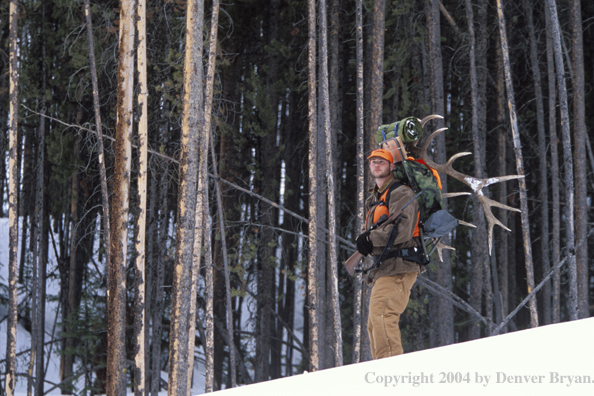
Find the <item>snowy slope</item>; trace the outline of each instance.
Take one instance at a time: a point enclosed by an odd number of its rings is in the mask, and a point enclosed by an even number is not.
[[[537,328],[403,355],[395,357],[315,372],[217,392],[220,396],[245,395],[338,395],[401,394],[409,396],[416,395],[564,395],[594,395],[594,318]]]

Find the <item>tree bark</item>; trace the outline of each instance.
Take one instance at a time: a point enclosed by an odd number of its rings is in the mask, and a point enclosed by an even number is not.
[[[523,162],[523,158],[518,127],[517,117],[512,80],[505,22],[501,0],[497,0],[497,5],[500,39],[502,48],[502,52],[507,94],[508,108],[510,116],[511,128],[516,159],[516,169],[518,175],[524,175]],[[534,274],[529,225],[527,200],[526,181],[522,177],[519,181],[519,189],[521,212],[521,218],[527,279],[528,293],[532,291],[534,287]],[[531,327],[538,327],[538,316],[536,299],[535,295],[530,301],[529,306]]]
[[[204,227],[205,261],[205,265],[206,273],[205,277],[206,291],[206,339],[204,344],[206,361],[205,366],[205,375],[206,379],[205,386],[205,392],[209,393],[214,391],[214,304],[213,281],[213,269],[211,242],[211,229],[210,214],[208,198],[208,191],[206,188],[206,194],[203,207],[205,220]]]
[[[318,371],[319,365],[319,349],[318,338],[319,324],[317,308],[317,258],[318,246],[317,223],[317,195],[318,191],[317,170],[317,150],[318,146],[317,129],[316,71],[316,19],[315,0],[308,0],[308,93],[309,149],[308,159],[309,169],[309,192],[308,255],[307,286],[307,304],[309,331],[309,371]]]
[[[364,87],[363,83],[364,79],[363,38],[363,33],[362,0],[356,0],[356,21],[355,25],[356,33],[356,94],[356,142],[357,146],[356,151],[356,165],[357,187],[355,231],[355,235],[363,231],[364,225],[365,179],[365,162],[364,149],[365,145],[364,114]],[[364,337],[362,333],[362,309],[366,309],[362,303],[363,291],[362,274],[357,273],[355,280],[353,317],[353,353],[352,362],[357,363],[361,361],[362,339]]]
[[[426,0],[428,38],[429,88],[431,100],[431,113],[446,116],[443,69],[443,64],[441,48],[441,32],[439,0]],[[434,302],[438,305],[439,318],[438,324],[440,343],[446,345],[454,342],[453,306],[448,300],[438,299]],[[446,250],[443,255],[443,262],[439,263],[437,276],[439,284],[450,291],[452,287],[450,253]],[[435,159],[438,163],[446,163],[446,157],[445,134],[440,134],[434,139]],[[448,189],[447,175],[441,173],[442,193],[447,193]],[[444,127],[444,120],[436,120],[432,122],[436,129]],[[449,236],[443,238],[443,244],[450,245]],[[447,202],[444,202],[444,209],[447,209]]]
[[[219,222],[220,238],[222,245],[223,267],[225,282],[226,316],[226,322],[228,335],[229,359],[229,364],[230,388],[236,387],[236,363],[234,343],[233,344],[234,336],[233,317],[231,291],[230,273],[227,253],[225,224],[224,209],[220,183],[217,179],[215,183],[216,189],[216,195],[218,210],[217,210]],[[218,178],[217,165],[216,159],[214,151],[213,137],[211,135],[210,139],[211,149],[211,153],[213,164],[214,175]]]
[[[111,236],[108,304],[109,308],[108,321],[107,378],[106,387],[108,394],[122,396],[126,394],[126,348],[125,337],[126,315],[126,282],[125,277],[127,257],[128,239],[129,194],[131,166],[131,144],[133,116],[134,68],[134,58],[133,54],[135,37],[134,22],[135,0],[120,0],[120,27],[118,63],[118,104],[117,113],[113,197],[113,205],[111,227]]]
[[[168,262],[167,241],[169,224],[168,201],[168,191],[169,177],[167,164],[165,163],[159,179],[159,198],[160,208],[158,216],[158,241],[157,243],[160,248],[157,263],[156,276],[154,290],[154,306],[152,323],[151,372],[151,392],[152,396],[158,396],[160,389],[161,367],[161,353],[162,325],[165,294],[163,290],[165,267]],[[162,133],[162,140],[163,146],[166,146],[166,138],[167,132],[165,129]]]
[[[530,41],[530,58],[534,83],[534,87],[536,103],[536,113],[539,159],[539,176],[538,187],[540,204],[541,224],[540,241],[542,260],[542,269],[544,274],[548,273],[551,267],[549,252],[549,216],[548,197],[547,156],[544,115],[544,107],[541,77],[538,59],[538,46],[533,19],[533,13],[531,0],[523,0],[523,3],[527,18]],[[551,324],[551,299],[550,282],[543,287],[542,299],[543,297],[543,324]]]
[[[194,349],[188,346],[193,345],[194,337],[192,315],[192,302],[196,299],[192,289],[195,269],[194,250],[196,219],[196,210],[201,213],[201,208],[196,205],[198,164],[198,134],[201,129],[202,102],[202,77],[203,73],[202,52],[203,0],[190,0],[187,4],[186,30],[185,37],[184,84],[180,170],[179,181],[177,229],[171,312],[168,395],[187,395],[190,391],[189,385],[193,368],[189,363],[193,358]]]
[[[18,204],[17,200],[18,194],[19,176],[17,158],[18,132],[18,103],[19,99],[18,90],[19,75],[17,55],[18,51],[17,44],[17,17],[18,5],[17,0],[11,0],[9,7],[9,76],[9,102],[9,188],[8,192],[9,208],[9,267],[8,290],[9,301],[7,322],[5,391],[7,396],[14,396],[16,381],[16,353],[18,309],[17,271],[18,227]]]
[[[555,58],[553,44],[552,30],[550,16],[550,10],[545,3],[547,52],[547,68],[549,95],[548,94],[549,124],[549,136],[551,151],[551,159],[550,166],[552,193],[552,230],[551,237],[552,241],[551,252],[551,258],[553,263],[559,262],[560,258],[560,242],[561,238],[560,223],[560,191],[558,147],[557,126],[557,97],[555,67]],[[552,301],[551,305],[552,315],[551,319],[553,323],[559,323],[561,319],[560,314],[560,273],[557,269],[553,275],[552,284]]]
[[[332,129],[331,128],[330,106],[328,72],[328,52],[327,43],[328,39],[327,34],[328,26],[327,22],[326,1],[320,0],[320,38],[322,45],[320,56],[322,75],[320,76],[321,82],[321,94],[323,102],[325,139],[327,164],[328,202],[329,223],[328,227],[329,231],[330,269],[331,275],[329,280],[331,288],[331,301],[333,322],[334,358],[334,362],[335,366],[342,366],[343,362],[342,353],[342,330],[340,314],[340,309],[338,285],[338,256],[336,234],[335,182],[335,178]]]
[[[477,227],[472,233],[472,272],[477,274],[473,277],[477,280],[482,278],[482,282],[474,282],[471,286],[472,293],[470,297],[471,305],[480,312],[482,295],[480,286],[484,285],[484,290],[487,324],[491,326],[493,319],[493,296],[490,272],[490,262],[487,250],[488,239],[483,208],[477,198],[473,195],[473,222]],[[484,95],[485,92],[478,92],[477,57],[486,57],[484,53],[476,54],[476,41],[474,27],[474,13],[470,0],[466,0],[466,13],[469,27],[470,53],[470,83],[471,89],[473,153],[475,176],[479,178],[485,178],[485,137],[484,122],[480,122],[481,115],[485,114],[484,107],[486,103],[484,96],[479,101],[479,95]],[[486,331],[490,333],[491,328]]]
[[[501,51],[501,46],[497,46],[496,50],[497,54],[497,76],[496,81],[497,101],[496,105],[497,111],[497,175],[503,176],[508,174],[507,167],[508,124],[506,116],[505,105],[505,81]],[[509,310],[509,268],[510,266],[508,258],[510,244],[508,231],[500,227],[498,230],[499,241],[496,247],[496,254],[499,271],[498,277],[500,285],[499,294],[494,298],[499,298],[501,302],[501,315],[503,319]],[[508,191],[506,183],[498,183],[498,202],[507,202],[508,198]],[[508,228],[508,216],[500,216],[502,224]]]
[[[582,13],[580,0],[571,0],[569,4],[570,22],[572,39],[571,56],[573,75],[572,81],[573,89],[573,116],[575,153],[574,157],[575,177],[575,204],[576,228],[575,237],[577,241],[581,241],[586,235],[588,231],[588,202],[587,179],[586,136],[585,85],[583,37]],[[588,302],[589,294],[588,283],[588,244],[584,243],[576,251],[576,260],[578,295],[577,299],[578,319],[589,317],[590,308]]]
[[[136,25],[138,34],[137,64],[139,89],[138,98],[139,117],[138,132],[139,157],[138,168],[138,211],[137,216],[135,249],[136,247],[135,274],[134,323],[135,343],[134,351],[135,355],[134,382],[134,390],[135,396],[144,396],[146,392],[145,342],[146,324],[146,296],[145,259],[147,204],[148,159],[148,114],[147,59],[146,53],[147,49],[146,22],[146,0],[138,0]]]
[[[383,71],[384,53],[385,21],[385,0],[374,0],[373,28],[371,63],[371,84],[370,88],[371,92],[370,115],[370,121],[371,131],[375,131],[382,123],[382,113],[383,107],[382,103],[383,97],[383,81],[384,75]],[[374,139],[374,134],[370,132],[369,139],[372,148],[375,144]]]
[[[557,7],[555,1],[547,0],[550,15],[551,27],[553,39],[555,60],[560,108],[561,117],[562,139],[563,153],[564,157],[563,164],[564,170],[566,211],[565,215],[566,227],[566,239],[567,237],[566,249],[568,258],[569,286],[569,312],[570,320],[574,320],[578,319],[578,292],[577,267],[575,254],[574,211],[574,185],[569,116],[568,106],[567,89],[565,79],[565,70],[563,62],[563,55],[561,41],[561,31],[557,11]]]
[[[96,66],[95,54],[92,23],[90,7],[90,0],[85,0],[84,2],[87,31],[87,40],[89,48],[89,59],[91,74],[91,78],[93,93],[93,101],[96,125],[96,131],[98,142],[98,165],[99,165],[103,215],[104,227],[104,234],[105,262],[110,263],[110,222],[109,197],[105,165],[104,148],[102,129],[102,123],[99,100],[99,93]]]
[[[67,299],[63,309],[63,318],[67,335],[64,342],[64,349],[71,352],[63,354],[61,372],[61,380],[63,383],[61,387],[62,394],[68,394],[72,392],[72,376],[75,357],[74,350],[78,339],[73,335],[81,297],[82,283],[82,268],[81,264],[77,258],[77,252],[80,240],[79,226],[80,182],[79,170],[77,168],[72,176],[71,188],[70,217],[70,235],[68,281]],[[79,158],[81,147],[81,140],[80,133],[75,132],[74,154],[75,158]]]

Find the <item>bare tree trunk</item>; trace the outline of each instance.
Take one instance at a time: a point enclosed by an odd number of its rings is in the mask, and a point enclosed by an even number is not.
[[[152,357],[151,372],[151,396],[157,396],[160,389],[161,363],[161,348],[162,326],[164,303],[164,299],[165,295],[163,291],[165,267],[168,255],[167,248],[168,227],[169,223],[168,204],[168,189],[169,179],[167,162],[163,164],[164,168],[161,173],[159,184],[159,198],[160,208],[158,218],[158,241],[157,243],[160,248],[156,272],[156,276],[154,290],[154,309],[152,323],[152,344],[151,353]],[[165,148],[166,145],[166,136],[168,131],[165,129],[162,133],[162,143]]]
[[[80,238],[79,231],[79,206],[80,184],[79,171],[77,168],[72,176],[71,191],[70,214],[70,234],[68,282],[67,298],[66,303],[63,308],[63,318],[67,335],[64,342],[64,349],[70,352],[63,355],[61,368],[62,394],[68,394],[72,392],[72,376],[75,357],[74,350],[78,339],[73,334],[75,319],[79,305],[82,275],[80,270],[81,268],[77,259],[77,248]],[[79,132],[75,132],[74,154],[77,158],[80,152],[81,142],[81,137]]]
[[[36,328],[36,334],[32,334],[32,353],[35,357],[35,377],[34,391],[36,396],[43,396],[45,379],[44,360],[45,318],[46,286],[46,263],[42,241],[44,233],[44,221],[45,217],[44,198],[45,154],[45,131],[46,125],[45,121],[46,105],[45,96],[41,94],[40,107],[41,114],[39,122],[37,153],[37,168],[35,218],[34,238],[35,247],[33,263],[34,271],[33,276],[36,286],[32,292],[34,310],[35,314],[32,318]],[[41,8],[41,76],[42,80],[40,92],[44,93],[46,89],[46,45],[44,33],[45,19],[45,1],[42,1]]]
[[[371,63],[371,75],[372,75],[370,88],[371,92],[370,119],[371,130],[374,130],[382,124],[383,94],[383,81],[384,75],[383,71],[384,53],[385,21],[385,0],[374,0],[373,27]],[[374,137],[373,133],[369,133],[369,138],[372,146],[375,145],[373,141]]]
[[[517,120],[517,116],[513,89],[505,22],[501,0],[497,0],[498,19],[506,84],[507,97],[510,116],[510,120],[516,159],[516,167],[518,175],[524,175],[522,152]],[[528,215],[526,184],[525,178],[518,179],[520,200],[523,237],[527,278],[528,293],[530,293],[534,287],[534,275]],[[538,314],[537,310],[536,295],[530,301],[529,306],[531,321],[531,327],[538,327]]]
[[[213,268],[211,241],[211,228],[210,213],[208,199],[208,190],[206,189],[204,204],[204,233],[205,255],[205,264],[206,274],[205,278],[206,290],[206,339],[204,344],[206,361],[205,366],[205,375],[206,379],[205,386],[205,392],[209,393],[214,391],[214,313]]]
[[[528,22],[528,27],[530,39],[530,56],[534,82],[536,105],[539,161],[540,175],[538,184],[540,201],[541,225],[541,236],[540,240],[542,261],[543,274],[547,274],[551,267],[549,252],[549,218],[548,195],[547,157],[544,115],[544,108],[541,77],[538,59],[538,47],[533,20],[532,0],[523,0]],[[551,298],[550,283],[547,283],[543,288],[544,303],[543,304],[544,324],[551,324]]]
[[[466,12],[469,28],[470,50],[470,76],[472,116],[473,156],[474,161],[475,177],[480,178],[485,178],[485,131],[479,126],[479,117],[484,111],[478,107],[486,101],[479,102],[478,82],[476,62],[476,44],[474,28],[474,13],[470,0],[465,0]],[[487,244],[488,240],[483,207],[473,194],[473,215],[474,223],[478,227],[473,231],[472,256],[472,264],[473,272],[476,271],[478,280],[482,271],[485,298],[486,316],[488,326],[492,326],[493,316],[493,296],[490,272],[490,261],[487,252]],[[481,283],[477,282],[473,283],[478,291],[477,295],[471,294],[471,300],[474,300],[472,306],[480,312],[482,294],[480,290]],[[487,333],[490,334],[491,329],[487,329]],[[477,56],[485,56],[484,53]]]
[[[200,264],[200,253],[203,240],[206,247],[205,261],[207,265],[207,290],[211,290],[213,282],[213,274],[208,272],[212,266],[212,256],[210,252],[210,222],[208,206],[208,153],[212,116],[215,64],[217,48],[218,20],[219,12],[219,0],[214,0],[211,21],[208,64],[204,97],[201,103],[204,107],[201,122],[201,134],[199,144],[199,159],[198,198],[194,223],[195,233],[193,251],[191,294],[190,295],[190,331],[191,335],[189,349],[188,361],[189,369],[193,373],[195,329],[196,323],[196,304],[197,280]],[[206,392],[212,392],[214,388],[214,345],[211,351],[208,347],[205,352],[207,361]],[[213,318],[213,302],[212,291],[207,298],[207,318],[206,322],[207,334],[211,334],[209,329],[214,328],[212,322]],[[203,31],[204,7],[203,0],[199,6],[199,30]],[[188,393],[191,388],[191,374],[188,379]],[[210,346],[214,341],[207,337],[206,343]],[[202,45],[200,45],[199,53],[202,53]],[[204,74],[200,71],[200,75]]]
[[[215,176],[216,196],[218,208],[218,213],[220,236],[220,240],[222,245],[223,267],[225,282],[226,313],[228,338],[229,356],[229,372],[231,388],[236,387],[236,364],[234,338],[233,316],[231,292],[230,273],[229,269],[227,252],[226,239],[224,209],[220,183],[218,180],[217,166],[212,135],[211,137],[211,153],[213,164],[213,171]]]
[[[9,300],[7,324],[6,353],[6,365],[5,390],[7,396],[14,396],[16,381],[16,354],[18,307],[17,272],[18,268],[17,258],[18,242],[18,191],[19,175],[17,157],[18,133],[18,88],[17,33],[17,13],[18,7],[17,0],[11,0],[9,7],[9,60],[10,64],[9,71],[10,75],[9,90],[9,186],[8,194],[9,206],[9,267],[8,290]]]
[[[98,84],[96,66],[93,32],[90,7],[90,0],[85,0],[84,2],[87,31],[87,40],[89,48],[89,58],[91,74],[91,78],[93,93],[93,100],[96,124],[96,128],[98,143],[98,162],[100,174],[100,178],[102,201],[102,206],[104,226],[104,234],[105,262],[110,263],[110,223],[109,198],[105,165],[101,115],[100,110]]]
[[[109,283],[108,304],[109,308],[108,321],[107,382],[106,387],[108,394],[122,396],[126,394],[126,346],[125,342],[126,312],[126,283],[125,279],[128,243],[129,190],[130,186],[131,160],[131,146],[133,115],[134,72],[134,41],[135,37],[134,22],[135,0],[120,0],[120,22],[118,78],[118,101],[116,131],[112,221],[109,275]]]
[[[187,2],[185,61],[184,59],[184,88],[180,172],[178,200],[178,210],[176,244],[176,252],[174,268],[170,339],[168,395],[187,395],[190,390],[188,385],[192,379],[188,379],[189,369],[191,375],[192,367],[188,367],[190,355],[193,357],[194,350],[188,350],[195,334],[188,330],[192,329],[191,303],[194,298],[192,290],[194,262],[194,247],[197,185],[196,180],[199,168],[198,145],[198,135],[201,125],[202,103],[202,34],[201,27],[203,4],[202,0],[192,0]]]
[[[342,366],[343,362],[342,351],[342,330],[340,314],[340,309],[338,285],[338,270],[337,265],[338,259],[336,231],[335,185],[334,181],[335,177],[333,148],[328,83],[328,72],[327,23],[326,0],[320,0],[320,39],[322,46],[320,55],[322,76],[320,76],[321,82],[321,94],[323,102],[325,141],[326,146],[328,194],[329,232],[330,266],[331,300],[334,328],[334,362],[335,366]]]
[[[566,247],[569,275],[569,312],[570,320],[574,320],[578,319],[578,300],[577,267],[575,253],[574,212],[574,185],[571,144],[569,114],[568,107],[567,89],[565,79],[565,70],[563,62],[563,55],[561,43],[561,33],[557,11],[557,7],[555,1],[547,0],[550,16],[551,28],[553,36],[554,49],[561,117],[562,136],[564,160],[563,163],[565,180],[566,202],[566,211],[565,215],[567,244]]]
[[[560,227],[560,191],[559,168],[557,128],[556,126],[557,100],[555,69],[555,57],[554,53],[552,31],[550,17],[550,8],[545,6],[546,21],[547,59],[547,67],[549,94],[549,100],[548,104],[549,112],[549,137],[551,149],[551,156],[550,167],[552,191],[552,232],[551,237],[552,241],[551,256],[553,263],[558,263],[560,259],[560,240],[561,236]],[[552,323],[559,323],[561,319],[560,316],[560,273],[557,269],[553,275],[552,286]]]
[[[588,202],[587,179],[586,141],[585,80],[584,70],[583,39],[581,0],[570,0],[569,5],[570,21],[572,37],[571,55],[573,75],[573,113],[575,158],[574,156],[575,176],[576,241],[580,241],[587,236],[588,228]],[[588,317],[590,308],[588,302],[589,293],[588,286],[588,243],[583,243],[576,251],[577,284],[578,288],[577,314],[579,319]]]
[[[363,83],[364,77],[363,43],[362,0],[356,0],[356,49],[357,69],[356,90],[357,94],[356,105],[356,135],[357,147],[356,156],[357,188],[355,233],[363,232],[364,226],[365,177],[364,179],[365,168],[364,142],[365,137],[364,122],[364,88]],[[357,363],[361,360],[362,326],[362,274],[357,273],[355,280],[354,300],[353,349],[352,363]]]
[[[318,338],[319,324],[317,308],[317,254],[318,250],[317,219],[317,195],[318,191],[317,170],[317,150],[318,146],[317,129],[316,70],[316,21],[315,0],[308,0],[308,87],[309,151],[308,159],[309,167],[309,214],[308,233],[309,237],[308,250],[307,295],[307,304],[309,324],[309,371],[317,371],[319,367],[319,349]]]
[[[508,174],[507,169],[507,139],[508,132],[505,108],[505,82],[501,52],[501,46],[497,46],[496,50],[497,54],[497,123],[498,127],[497,136],[497,175],[502,176]],[[498,275],[500,285],[499,294],[494,297],[500,299],[502,319],[507,315],[509,308],[509,263],[508,256],[509,252],[508,231],[500,227],[497,230],[499,237],[499,241],[496,246],[496,252],[499,269]],[[498,202],[506,202],[508,199],[508,192],[506,183],[498,183]],[[508,216],[499,216],[503,225],[508,227]],[[503,212],[502,208],[499,212]]]
[[[146,392],[145,342],[146,324],[146,302],[145,259],[147,204],[148,156],[148,110],[147,99],[148,95],[146,53],[147,49],[146,38],[146,0],[138,0],[137,15],[136,23],[138,35],[137,66],[139,84],[138,103],[139,113],[138,136],[139,153],[138,176],[138,209],[136,229],[137,231],[135,245],[136,249],[135,272],[134,330],[135,334],[135,347],[134,390],[135,396],[144,396]]]
[[[431,102],[431,113],[435,114],[444,115],[446,110],[445,103],[443,67],[441,48],[441,38],[440,9],[438,0],[426,0],[426,5],[428,37],[429,87]],[[446,345],[454,342],[454,336],[453,305],[446,299],[437,299],[439,318],[438,323],[440,343]],[[451,264],[449,251],[444,251],[443,262],[439,264],[437,277],[439,284],[450,291],[452,287]],[[434,139],[435,159],[438,163],[446,163],[445,134],[440,134]],[[443,194],[448,191],[447,175],[441,173],[442,189]],[[444,120],[435,120],[433,125],[436,129],[444,127]],[[449,244],[449,236],[445,236],[443,242]],[[444,209],[447,209],[447,202],[444,202]]]

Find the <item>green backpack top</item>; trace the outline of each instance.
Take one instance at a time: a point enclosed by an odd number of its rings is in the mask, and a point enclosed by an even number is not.
[[[407,117],[397,122],[390,124],[380,126],[375,133],[375,141],[379,148],[383,142],[393,139],[398,135],[404,143],[412,143],[418,141],[423,133],[423,129],[419,120],[415,117]]]

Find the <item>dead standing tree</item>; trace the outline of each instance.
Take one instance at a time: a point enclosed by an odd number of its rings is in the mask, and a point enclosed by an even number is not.
[[[177,228],[173,282],[169,363],[169,378],[168,395],[185,395],[189,393],[188,385],[189,359],[189,348],[190,342],[191,314],[193,249],[194,245],[198,165],[199,159],[198,150],[202,97],[201,86],[202,72],[202,34],[200,20],[203,14],[200,8],[204,3],[200,0],[190,0],[187,4],[186,31],[186,42],[184,66],[184,84],[181,147]]]
[[[574,208],[574,186],[570,131],[569,113],[567,91],[561,39],[561,32],[557,10],[556,2],[551,0],[547,0],[550,17],[557,79],[560,111],[561,115],[562,142],[564,157],[563,165],[564,169],[566,186],[565,190],[566,210],[565,216],[567,240],[566,249],[569,273],[569,312],[570,320],[574,320],[578,319],[578,297],[577,270],[575,253]]]
[[[136,26],[137,24],[138,38],[137,63],[139,85],[138,102],[138,107],[140,111],[138,127],[139,152],[138,173],[138,207],[135,248],[136,248],[135,275],[134,324],[135,342],[134,350],[135,354],[134,389],[136,396],[145,396],[146,377],[145,356],[146,310],[145,243],[147,211],[148,152],[148,113],[147,99],[148,95],[146,53],[147,49],[146,38],[146,0],[138,0]]]
[[[523,158],[519,133],[511,71],[505,24],[505,20],[501,0],[497,0],[497,5],[500,39],[502,50],[507,95],[514,149],[516,157],[516,167],[518,175],[523,176],[524,172]],[[521,219],[525,257],[525,263],[527,279],[528,293],[530,293],[534,288],[535,283],[529,224],[527,198],[527,190],[524,178],[519,180],[519,190],[521,210]],[[531,327],[538,327],[538,315],[536,297],[534,297],[529,304]],[[489,249],[491,252],[491,245]]]
[[[335,366],[342,366],[343,362],[342,349],[342,330],[340,314],[340,309],[338,285],[338,262],[336,220],[335,195],[335,177],[333,147],[331,132],[331,122],[328,83],[327,16],[325,0],[320,0],[319,6],[320,10],[320,40],[322,46],[320,55],[321,63],[321,96],[323,101],[325,141],[327,164],[328,200],[328,213],[329,217],[328,222],[329,235],[330,263],[331,302],[333,318],[334,362]]]
[[[362,230],[364,223],[365,182],[364,175],[365,168],[364,165],[364,119],[363,64],[363,43],[362,0],[356,0],[356,42],[357,74],[356,86],[357,96],[356,102],[357,148],[356,160],[357,172],[357,204],[356,213],[357,217],[355,227],[356,230]],[[361,357],[362,319],[362,300],[363,290],[362,273],[357,273],[355,280],[354,303],[353,356],[352,360],[355,364],[360,361]]]
[[[319,345],[318,341],[319,323],[317,309],[317,259],[318,244],[317,231],[317,191],[318,187],[317,174],[317,149],[318,145],[317,130],[316,69],[316,21],[315,0],[308,0],[308,88],[309,152],[308,156],[309,168],[309,214],[308,233],[309,237],[308,250],[307,293],[307,304],[309,324],[309,371],[317,371],[319,367]]]
[[[208,62],[204,96],[201,102],[203,106],[198,150],[199,154],[199,173],[195,222],[195,236],[193,250],[193,255],[191,293],[191,315],[190,332],[193,336],[195,332],[197,278],[200,264],[200,252],[205,245],[205,259],[206,275],[205,279],[207,292],[206,305],[206,338],[204,342],[206,365],[206,375],[205,392],[212,392],[214,388],[214,351],[213,282],[212,253],[210,248],[211,240],[211,231],[208,201],[209,197],[208,186],[208,152],[212,123],[212,114],[214,87],[214,79],[216,63],[219,7],[219,0],[214,0],[212,7]],[[190,340],[189,369],[193,372],[194,336]],[[199,19],[203,19],[203,1],[200,1]],[[204,20],[198,21],[200,30],[203,30]],[[188,378],[188,392],[191,384],[191,374]],[[200,53],[202,53],[202,45],[200,45]],[[197,73],[203,75],[202,70]]]
[[[587,143],[586,115],[585,106],[585,83],[584,60],[582,14],[581,0],[570,0],[569,5],[570,20],[572,39],[571,56],[573,76],[572,80],[573,94],[573,105],[574,141],[575,153],[574,163],[575,169],[575,194],[576,240],[580,241],[588,233],[588,204],[586,151]],[[576,264],[578,296],[578,318],[588,318],[590,309],[588,304],[589,288],[588,265],[588,244],[582,244],[580,248],[576,248]]]
[[[128,239],[129,193],[130,186],[133,114],[134,50],[135,29],[134,22],[136,5],[134,0],[120,0],[120,28],[118,64],[118,99],[116,129],[115,158],[112,207],[111,236],[111,253],[109,269],[108,317],[107,392],[111,395],[125,395],[126,389],[126,351],[125,344],[126,286],[125,275],[127,259]]]
[[[100,109],[98,84],[95,55],[92,23],[90,5],[90,0],[85,0],[84,3],[87,32],[87,40],[89,48],[89,60],[91,75],[93,98],[93,103],[95,115],[96,132],[98,144],[98,161],[100,176],[104,230],[105,251],[105,262],[110,263],[110,222],[109,199],[104,154],[104,148],[102,128],[102,122]]]
[[[9,204],[9,304],[7,326],[7,344],[6,355],[7,359],[6,368],[5,388],[7,396],[14,396],[14,392],[16,380],[16,358],[17,314],[17,260],[18,238],[18,210],[17,206],[19,171],[17,159],[18,129],[18,73],[17,50],[17,0],[11,0],[9,8],[9,35],[10,79],[9,96],[10,100],[9,111],[9,191],[8,196]]]
[[[544,119],[544,105],[541,78],[538,59],[538,45],[533,18],[532,2],[528,0],[523,0],[523,4],[527,17],[530,42],[530,56],[536,101],[536,113],[539,159],[539,174],[538,193],[541,202],[540,207],[540,213],[542,218],[541,233],[541,242],[542,268],[545,273],[549,271],[551,265],[549,251],[550,247],[549,240],[549,217],[548,192],[549,188],[548,184],[547,165],[545,124]],[[544,296],[543,309],[544,316],[543,323],[547,324],[551,323],[551,314],[550,283],[547,283],[543,291]]]
[[[560,257],[560,237],[561,231],[560,219],[561,215],[560,210],[560,194],[558,144],[550,144],[551,149],[550,168],[552,192],[552,211],[551,215],[552,221],[552,230],[551,238],[552,242],[551,251],[551,262],[558,262]],[[546,35],[547,59],[547,68],[549,95],[548,101],[549,115],[549,142],[558,142],[556,125],[557,99],[555,72],[555,62],[553,50],[553,44],[552,29],[546,28]],[[555,271],[552,281],[552,288],[551,317],[552,323],[556,323],[560,322],[560,275],[559,271]],[[551,26],[550,15],[550,9],[545,5],[546,26]]]

